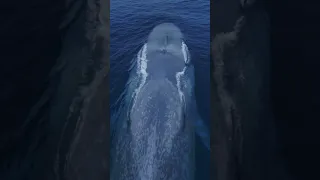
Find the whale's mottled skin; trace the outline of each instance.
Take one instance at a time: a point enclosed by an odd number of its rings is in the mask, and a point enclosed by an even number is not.
[[[147,43],[142,47],[134,61],[135,66],[131,69],[131,73],[124,97],[124,103],[119,113],[113,129],[116,129],[113,134],[111,156],[111,180],[190,180],[194,179],[194,170],[195,126],[194,119],[197,118],[196,105],[194,95],[194,70],[193,66],[190,62],[190,57],[188,49],[183,40],[183,36],[179,28],[170,23],[164,23],[155,27],[149,35]]]

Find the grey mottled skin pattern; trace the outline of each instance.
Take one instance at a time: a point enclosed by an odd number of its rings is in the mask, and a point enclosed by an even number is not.
[[[111,163],[111,180],[189,180],[194,179],[194,139],[195,133],[193,119],[193,113],[194,106],[190,105],[194,101],[193,92],[194,79],[193,74],[193,66],[186,64],[181,48],[182,42],[182,35],[179,29],[172,24],[167,23],[156,26],[149,36],[148,41],[138,54],[136,61],[137,65],[132,70],[124,100],[125,102],[117,121],[116,131],[112,140]],[[177,75],[180,72],[185,72],[181,76]],[[146,60],[145,64],[141,61],[141,58]]]

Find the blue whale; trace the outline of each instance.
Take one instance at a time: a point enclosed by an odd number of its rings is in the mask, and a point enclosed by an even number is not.
[[[195,163],[195,135],[197,134],[208,149],[210,148],[210,137],[207,129],[197,112],[197,107],[194,92],[194,68],[192,64],[188,48],[183,39],[183,35],[178,27],[170,23],[164,23],[155,27],[148,36],[148,39],[132,62],[132,66],[130,69],[130,76],[125,89],[120,99],[121,104],[117,113],[112,117],[111,128],[112,135],[111,142],[111,180],[190,180],[194,179]]]

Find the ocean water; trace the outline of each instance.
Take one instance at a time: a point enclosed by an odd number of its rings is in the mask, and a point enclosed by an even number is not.
[[[160,23],[169,22],[176,24],[182,31],[185,37],[186,43],[191,54],[192,61],[195,67],[195,77],[196,83],[195,88],[198,107],[200,115],[208,126],[210,117],[210,21],[210,0],[111,0],[110,3],[110,64],[110,103],[113,105],[124,89],[126,81],[128,80],[129,72],[127,71],[130,65],[130,61],[135,57],[139,50],[146,41],[148,35],[153,28]],[[210,163],[210,154],[197,139],[196,142],[196,179],[202,180],[209,179],[210,175],[209,169]],[[112,106],[111,113],[118,107]]]

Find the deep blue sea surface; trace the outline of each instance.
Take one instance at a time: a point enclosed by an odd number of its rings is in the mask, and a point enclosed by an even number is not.
[[[110,78],[110,103],[113,105],[124,89],[129,74],[128,69],[130,65],[130,61],[135,57],[139,50],[146,41],[148,35],[153,28],[157,25],[164,22],[171,22],[177,25],[182,31],[185,37],[186,43],[191,54],[192,61],[195,67],[195,72],[196,84],[195,88],[199,113],[209,127],[210,109],[210,19],[210,0],[111,0],[110,4],[111,8],[110,17],[110,53],[111,57],[110,68],[111,73]],[[200,142],[197,142],[196,153],[196,179],[202,180],[209,179],[210,175],[209,169],[210,161],[210,153],[204,149]]]

